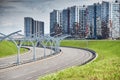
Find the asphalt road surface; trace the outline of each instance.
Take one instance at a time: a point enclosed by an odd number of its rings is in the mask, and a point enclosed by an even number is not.
[[[21,65],[8,68],[4,69],[1,69],[0,72],[0,80],[35,80],[40,76],[42,76],[50,73],[55,72],[59,70],[65,69],[65,68],[77,65],[80,65],[89,60],[93,57],[93,54],[90,52],[85,50],[73,48],[69,48],[63,47],[61,48],[62,52],[60,54],[50,57],[46,59],[40,60],[33,62]]]
[[[17,61],[17,55],[12,56],[3,58],[0,58],[0,69],[1,69],[15,65],[16,65]],[[29,51],[25,53],[20,55],[20,64],[23,64],[24,63],[33,61],[33,47],[31,47],[25,46],[30,49]],[[40,48],[36,47],[36,57],[37,59],[43,57],[44,57],[44,52],[44,48]],[[45,51],[46,55],[45,53],[46,57],[47,55],[51,55],[54,51],[53,51],[49,49],[45,49]]]

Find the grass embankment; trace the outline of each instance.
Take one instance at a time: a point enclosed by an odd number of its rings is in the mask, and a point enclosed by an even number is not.
[[[120,41],[89,41],[88,44],[88,48],[93,50],[97,52],[98,56],[98,58],[94,61],[93,62],[83,66],[77,66],[73,67],[60,71],[57,72],[49,75],[45,75],[47,76],[41,78],[40,76],[39,80],[120,80]],[[80,47],[86,48],[87,43],[85,41],[73,40],[64,40],[63,42],[62,40],[61,46],[65,46]]]
[[[14,43],[7,41],[3,41],[1,42],[0,43],[0,58],[13,55],[16,54],[17,54],[17,49]],[[27,49],[23,48],[21,48],[20,52],[23,53],[29,51]]]

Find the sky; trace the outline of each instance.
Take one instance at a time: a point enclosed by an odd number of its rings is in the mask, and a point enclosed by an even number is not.
[[[42,21],[45,23],[45,33],[47,34],[49,33],[50,25],[49,26],[50,22],[50,12],[54,11],[52,10],[54,9],[58,10],[62,10],[68,7],[74,6],[75,5],[79,6],[86,5],[92,5],[93,3],[102,2],[103,0],[4,0],[0,0],[0,32],[6,34],[7,34],[20,30],[22,30],[22,34],[24,34],[24,17],[31,17],[35,20]],[[103,1],[114,1],[112,0],[105,0]]]

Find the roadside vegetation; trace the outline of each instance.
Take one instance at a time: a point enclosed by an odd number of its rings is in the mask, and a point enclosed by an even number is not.
[[[39,77],[39,80],[120,80],[120,40],[110,41],[109,40],[103,41],[98,40],[97,42],[97,40],[89,41],[73,40],[65,40],[61,42],[61,46],[68,46],[80,48],[88,48],[92,50],[96,51],[96,52],[98,55],[97,59],[92,62],[91,62],[88,64],[80,66],[73,66],[73,67],[62,70],[55,73],[50,74],[43,77]]]
[[[9,41],[3,41],[1,42],[0,43],[0,58],[13,55],[17,54],[17,49],[14,43],[13,43]],[[22,48],[21,48],[20,52],[23,53],[28,51],[28,49]]]

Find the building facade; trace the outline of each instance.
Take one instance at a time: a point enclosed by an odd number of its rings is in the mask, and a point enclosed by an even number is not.
[[[90,38],[95,38],[96,39],[100,36],[102,36],[101,25],[101,4],[99,3],[94,3],[93,5],[89,5],[86,9],[86,24],[87,28],[86,26],[87,30],[86,28],[87,32],[87,36],[85,37]]]
[[[80,38],[85,38],[87,34],[87,31],[86,30],[88,26],[87,25],[87,18],[86,13],[87,15],[86,11],[86,7],[85,6],[81,6],[79,10],[79,26],[80,30],[79,28],[79,33],[80,37],[79,35]]]
[[[101,37],[101,4],[99,3],[94,3],[94,14],[93,19],[94,17],[93,21],[94,19],[93,24],[93,30],[92,30],[94,35],[93,38],[97,39],[100,35]]]
[[[25,37],[31,36],[34,32],[33,28],[34,24],[34,20],[33,19],[29,17],[25,17],[24,20],[24,29]]]
[[[75,6],[69,7],[66,9],[61,10],[63,11],[56,10],[52,10],[54,11],[50,13],[50,32],[55,32],[55,31],[59,32],[59,31],[63,33],[64,34],[69,34],[73,36],[71,37],[88,38],[101,39],[112,38],[116,38],[120,37],[120,2],[117,0],[116,1],[111,3],[111,2],[102,1],[102,3],[94,3],[93,5],[83,6]]]
[[[56,30],[54,29],[58,29],[54,27],[59,27],[61,24],[61,11],[59,10],[53,10],[50,14],[50,34],[52,35],[53,32],[54,34]]]
[[[64,9],[62,12],[62,21],[63,33],[66,34],[70,34],[70,8],[66,8],[68,9]]]
[[[88,32],[87,36],[88,35],[87,37],[89,38],[93,38],[94,34],[93,27],[94,29],[94,5],[89,5],[86,10],[86,16],[87,20]]]
[[[37,37],[42,34],[44,35],[44,22],[40,21],[37,21],[30,17],[25,17],[24,20],[24,31],[25,37],[34,37],[32,36],[36,37],[35,36]]]
[[[70,22],[70,33],[71,35],[76,33],[75,28],[76,27],[78,26],[75,26],[76,23],[79,24],[79,6],[73,6],[71,7],[70,8],[70,20],[69,18]],[[78,27],[78,29],[79,29],[79,28]]]
[[[116,1],[111,3],[111,13],[110,11],[111,16],[110,19],[112,23],[111,30],[111,37],[114,38],[119,38],[120,36],[120,2],[116,0]]]
[[[109,38],[111,36],[109,35],[110,33],[109,21],[110,13],[110,2],[103,1],[101,5],[101,22],[102,36],[104,38]]]

